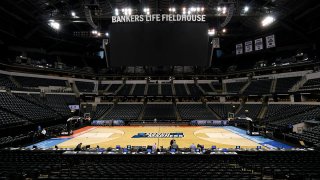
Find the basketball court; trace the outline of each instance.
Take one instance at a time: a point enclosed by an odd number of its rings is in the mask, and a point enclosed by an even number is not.
[[[60,148],[74,148],[78,143],[83,143],[83,146],[89,145],[93,148],[98,145],[102,148],[121,146],[122,147],[126,147],[127,145],[136,146],[147,146],[156,143],[158,147],[162,146],[165,148],[169,147],[171,139],[175,139],[180,149],[181,148],[188,148],[192,143],[204,145],[205,149],[214,146],[218,148],[234,148],[239,145],[242,148],[255,148],[258,146],[262,146],[262,148],[268,148],[265,142],[271,139],[262,138],[266,140],[261,141],[261,137],[257,139],[253,137],[246,135],[244,130],[232,127],[220,127],[198,126],[118,126],[112,127],[90,126],[76,131],[72,136],[64,136],[59,139],[66,139],[56,144]]]

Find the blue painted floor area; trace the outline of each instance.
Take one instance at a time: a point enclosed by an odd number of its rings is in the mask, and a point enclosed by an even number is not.
[[[49,148],[61,143],[62,143],[72,138],[52,138],[47,140],[31,145],[26,148],[32,148],[33,146],[37,146],[39,148]]]
[[[230,126],[224,126],[224,128],[232,132],[245,138],[255,142],[259,144],[268,148],[280,148],[289,149],[293,148],[293,147],[283,143],[267,138],[260,136],[253,136],[247,135],[245,130],[240,129],[236,127]]]

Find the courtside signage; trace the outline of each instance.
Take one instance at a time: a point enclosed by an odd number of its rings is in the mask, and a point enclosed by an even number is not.
[[[132,138],[183,138],[184,136],[184,134],[180,132],[179,133],[177,132],[173,133],[139,133],[136,135],[132,136]]]

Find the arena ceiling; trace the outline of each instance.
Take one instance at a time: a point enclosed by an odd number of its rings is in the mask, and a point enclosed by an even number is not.
[[[99,37],[90,37],[90,32],[94,29],[93,25],[97,26],[97,30],[103,33],[108,32],[108,27],[111,22],[111,17],[114,13],[115,9],[130,8],[136,13],[142,13],[142,9],[146,7],[150,8],[151,13],[167,13],[170,7],[176,7],[178,11],[184,7],[204,7],[207,18],[210,28],[221,29],[221,25],[226,21],[226,16],[217,16],[217,7],[234,5],[235,9],[232,17],[225,27],[228,33],[216,35],[221,37],[226,49],[234,48],[234,44],[240,41],[270,33],[277,33],[278,36],[283,36],[282,41],[287,41],[285,44],[313,43],[318,44],[319,39],[317,35],[320,29],[319,20],[320,13],[318,13],[320,5],[319,0],[307,0],[303,1],[297,0],[19,0],[15,1],[9,0],[1,0],[0,13],[0,44],[26,46],[31,46],[43,48],[49,51],[56,50],[65,50],[77,52],[91,51],[92,52],[99,50],[103,36]],[[269,13],[276,17],[276,23],[270,27],[266,28],[262,28],[260,24],[262,18]],[[57,31],[48,26],[48,22],[53,19],[60,24],[60,29]],[[76,32],[88,32],[88,37],[80,37],[74,36]],[[250,6],[250,11],[245,14],[242,13],[244,6]],[[91,17],[87,16],[89,11]]]

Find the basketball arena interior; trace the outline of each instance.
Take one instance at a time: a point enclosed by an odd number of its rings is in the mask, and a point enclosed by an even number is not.
[[[320,178],[320,62],[319,58],[320,4],[317,0],[93,0],[0,0],[0,179],[237,179],[278,179],[315,180]]]

